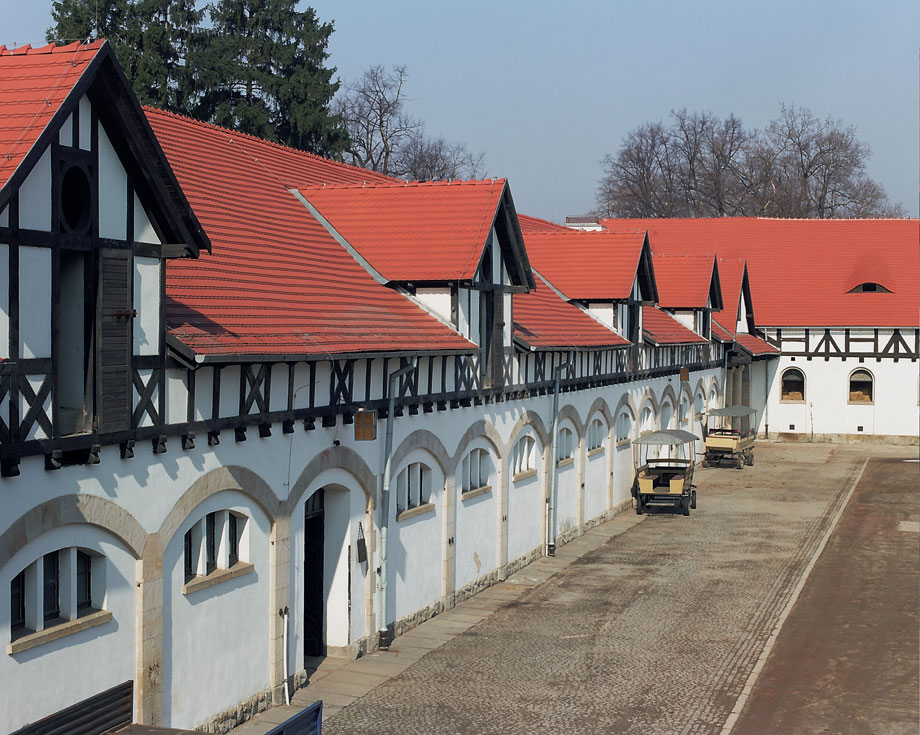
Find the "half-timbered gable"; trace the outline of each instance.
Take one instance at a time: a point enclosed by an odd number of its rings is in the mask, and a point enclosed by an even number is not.
[[[715,256],[710,254],[690,255],[668,255],[654,254],[655,274],[659,297],[658,306],[666,311],[692,331],[706,338],[710,337],[712,312],[721,310],[723,305],[718,265]]]
[[[916,437],[916,412],[903,410],[903,405],[917,405],[916,364],[920,357],[920,288],[918,284],[918,222],[914,220],[788,220],[747,218],[687,220],[642,220],[657,248],[670,252],[717,252],[724,293],[728,294],[728,260],[746,260],[751,302],[746,301],[744,288],[736,312],[726,294],[726,310],[714,317],[724,331],[736,338],[737,360],[766,355],[773,351],[758,342],[763,335],[783,356],[753,380],[770,393],[762,423],[781,433],[858,437],[862,434]],[[874,362],[875,386],[872,403],[849,401],[851,365],[863,365]],[[808,387],[809,400],[783,399],[782,377],[789,370]],[[625,220],[603,220],[604,225],[620,228]],[[753,324],[751,301],[757,306],[756,331]],[[803,391],[790,389],[784,395],[797,395]]]
[[[616,329],[619,334],[634,344],[639,344],[642,332],[642,305],[656,303],[658,296],[648,237],[644,229],[623,228],[614,232],[589,232],[574,230],[530,230],[526,236],[527,249],[534,267],[567,299],[581,305],[600,321]]]
[[[194,257],[209,245],[181,192],[107,44],[101,43],[0,52],[0,101],[19,126],[16,138],[0,142],[3,152],[0,235],[4,275],[2,396],[10,405],[0,429],[4,473],[13,475],[22,454],[44,453],[51,469],[69,461],[96,461],[99,444],[118,434],[122,442],[132,441],[134,428],[153,425],[164,411],[163,379],[165,364],[162,318],[165,258]]]
[[[299,191],[307,207],[380,283],[393,286],[480,347],[470,366],[470,372],[483,387],[500,387],[513,355],[511,340],[511,293],[532,288],[534,284],[508,184],[502,179],[478,181],[381,183],[311,187]]]

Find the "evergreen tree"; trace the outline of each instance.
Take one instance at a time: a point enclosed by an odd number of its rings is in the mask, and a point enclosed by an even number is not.
[[[196,110],[196,117],[298,148],[326,155],[335,155],[344,148],[347,138],[341,119],[330,112],[329,105],[340,83],[331,79],[336,68],[326,68],[328,39],[333,29],[332,23],[320,24],[312,7],[303,12],[296,11],[296,0],[219,0],[210,9],[213,26],[206,39],[189,58],[190,66],[194,66],[201,94]]]
[[[103,38],[110,40],[139,101],[324,155],[339,155],[348,139],[340,116],[330,112],[330,103],[339,86],[333,78],[335,68],[326,68],[328,41],[334,26],[319,22],[312,7],[300,12],[296,10],[297,0],[219,0],[207,6],[211,27],[202,29],[205,12],[196,8],[196,0],[54,0],[52,8],[53,27],[47,30],[47,40],[59,42]]]

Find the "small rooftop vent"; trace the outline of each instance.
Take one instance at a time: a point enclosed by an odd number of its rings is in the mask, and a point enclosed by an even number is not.
[[[565,217],[565,226],[573,229],[588,230],[600,230],[604,229],[600,223],[600,219],[595,215],[573,215]]]

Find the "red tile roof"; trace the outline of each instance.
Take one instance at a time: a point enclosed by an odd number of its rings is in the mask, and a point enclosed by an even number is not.
[[[920,223],[913,219],[822,220],[740,218],[603,220],[610,227],[630,226],[647,228],[653,250],[664,252],[717,252],[720,257],[744,258],[748,264],[751,289],[758,325],[782,327],[820,326],[917,327],[920,323]],[[893,293],[846,293],[856,285],[867,281],[880,283]]]
[[[737,328],[738,315],[742,297],[742,291],[746,266],[745,261],[739,258],[718,258],[720,280],[722,288],[723,306],[722,310],[713,313],[713,325],[718,324],[727,332],[729,339],[733,338]]]
[[[448,281],[472,278],[478,265],[506,185],[504,179],[478,181],[428,182],[386,182],[301,188],[300,192],[345,240],[388,281]]]
[[[213,244],[213,253],[196,260],[176,260],[168,262],[166,318],[169,331],[198,354],[214,358],[242,355],[296,356],[402,350],[471,350],[472,344],[395,292],[378,284],[306,210],[289,189],[324,182],[384,181],[383,176],[162,111],[146,109],[147,117],[186,195]]]
[[[658,303],[662,308],[677,309],[702,309],[708,306],[710,290],[715,274],[715,256],[710,254],[665,255],[656,253],[652,246],[655,276],[659,297]]]
[[[711,324],[711,333],[713,338],[721,342],[731,342],[734,338],[732,334],[715,321],[713,320]]]
[[[528,347],[548,349],[557,348],[618,347],[629,346],[629,342],[576,306],[561,299],[549,286],[544,279],[537,274],[537,288],[529,293],[517,293],[513,295],[514,338]]]
[[[22,47],[14,50],[0,45],[0,190],[4,187],[37,141],[53,117],[105,42],[97,41],[90,44],[73,43],[65,46],[50,45],[40,48]]]
[[[530,231],[525,234],[525,242],[532,266],[570,300],[611,300],[628,298],[638,269],[640,256],[645,238],[645,228],[628,228],[604,232],[571,230],[547,232]]]
[[[744,332],[740,332],[735,335],[735,342],[747,351],[756,356],[768,354],[779,354],[781,350],[758,337]]]
[[[708,343],[708,340],[689,329],[675,318],[655,306],[642,306],[642,314],[643,336],[649,341],[656,345],[692,344],[701,343]]]
[[[543,219],[518,213],[518,219],[522,232],[526,233],[536,231],[568,231],[571,229],[565,226]]]

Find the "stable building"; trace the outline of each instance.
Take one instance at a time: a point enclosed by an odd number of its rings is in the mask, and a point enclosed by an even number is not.
[[[665,421],[697,422],[697,406],[679,414],[684,395],[722,398],[725,346],[697,333],[692,342],[664,342],[642,310],[655,307],[658,290],[646,232],[587,234],[605,255],[603,276],[567,271],[576,253],[530,245],[506,181],[409,184],[138,104],[107,43],[0,51],[0,268],[0,482],[5,500],[0,529],[0,731],[26,733],[38,722],[75,732],[77,713],[89,711],[106,727],[129,722],[180,728],[227,728],[283,699],[284,689],[302,684],[318,655],[351,656],[374,648],[617,513],[631,508],[632,441]]]

